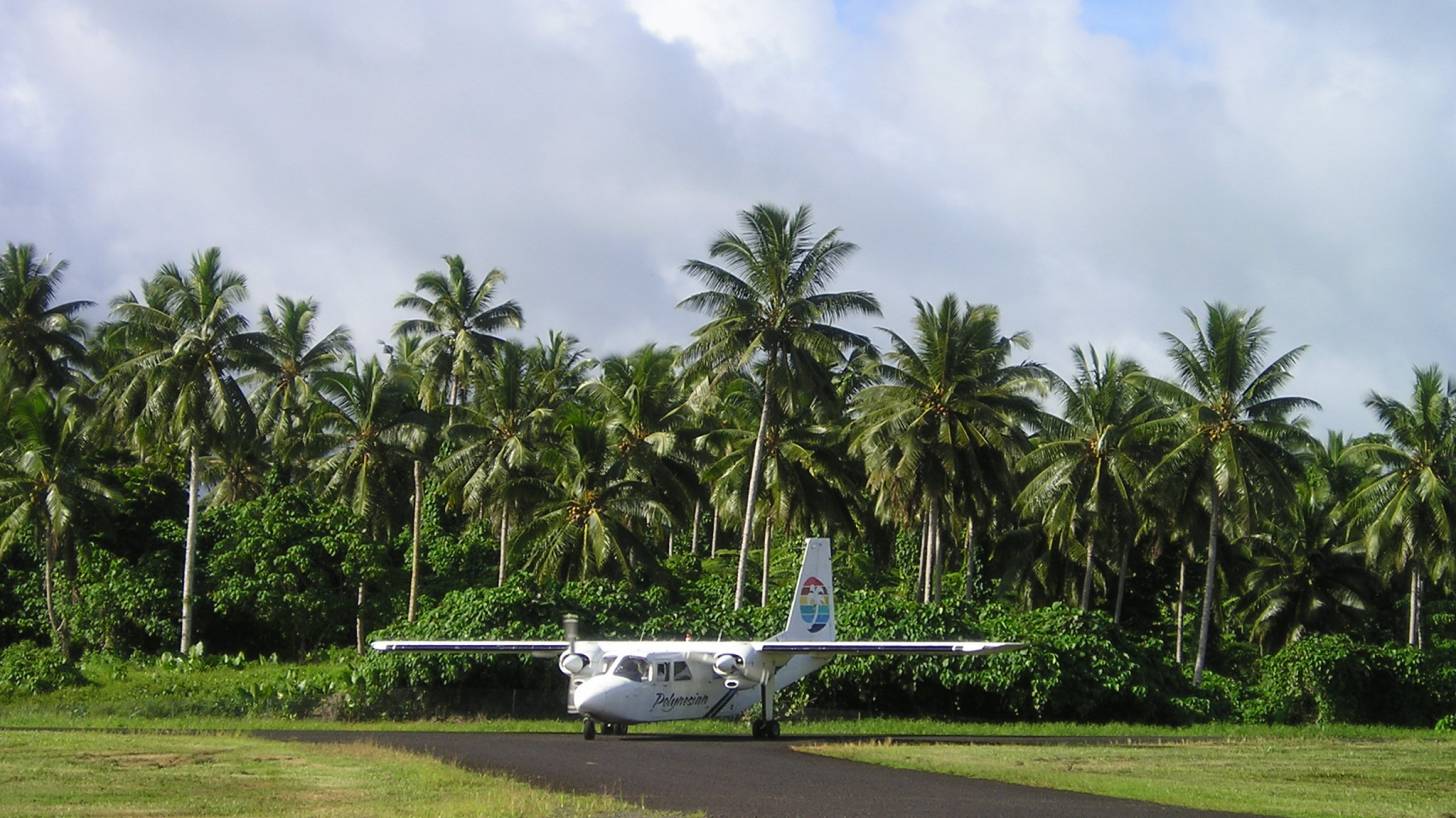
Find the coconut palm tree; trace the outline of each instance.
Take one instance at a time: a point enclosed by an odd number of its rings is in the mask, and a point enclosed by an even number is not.
[[[79,602],[74,530],[84,508],[114,494],[88,470],[87,456],[96,448],[87,427],[88,401],[69,385],[53,393],[37,386],[9,402],[5,432],[8,444],[0,453],[0,557],[16,542],[32,542],[44,555],[43,581],[45,609],[54,645],[68,658],[72,652],[72,624],[56,603],[56,563],[64,562],[73,603]]]
[[[314,468],[326,494],[345,504],[361,522],[365,553],[346,556],[346,570],[357,580],[356,649],[364,653],[364,608],[367,586],[379,570],[378,550],[383,549],[397,529],[397,508],[414,458],[410,444],[421,433],[420,418],[412,409],[412,400],[405,383],[394,377],[373,357],[363,363],[352,355],[341,369],[321,374],[316,387],[323,398],[314,421],[325,454]]]
[[[523,324],[523,311],[514,300],[494,304],[496,290],[507,278],[501,270],[493,269],[479,282],[466,268],[464,260],[458,256],[444,256],[446,272],[428,271],[417,276],[414,291],[398,297],[394,306],[422,313],[423,317],[400,321],[395,328],[395,335],[424,338],[420,353],[425,363],[422,398],[427,409],[434,409],[441,399],[450,410],[461,403],[468,375],[502,340],[495,334],[506,328],[520,328]]]
[[[1436,366],[1416,370],[1410,404],[1372,392],[1366,401],[1386,431],[1351,447],[1350,454],[1370,459],[1377,472],[1353,493],[1348,502],[1353,522],[1363,526],[1370,560],[1390,576],[1405,574],[1409,577],[1408,643],[1416,647],[1424,644],[1421,626],[1423,587],[1427,576],[1437,579],[1456,568],[1452,516],[1456,509],[1456,380],[1446,378]]]
[[[1295,348],[1265,363],[1271,331],[1263,322],[1261,308],[1250,312],[1220,303],[1207,304],[1203,320],[1185,308],[1192,333],[1190,342],[1163,332],[1180,384],[1142,375],[1141,382],[1169,406],[1170,416],[1145,422],[1138,433],[1144,440],[1167,447],[1143,483],[1152,490],[1173,494],[1196,493],[1207,506],[1209,521],[1204,590],[1194,682],[1200,685],[1206,662],[1217,589],[1218,543],[1226,525],[1244,532],[1253,530],[1260,502],[1268,500],[1273,508],[1286,507],[1294,501],[1296,480],[1302,469],[1295,452],[1311,441],[1296,413],[1319,406],[1309,398],[1281,395],[1306,347]]]
[[[538,338],[534,345],[528,348],[525,361],[529,371],[529,376],[546,406],[558,408],[574,400],[596,363],[588,351],[574,335],[552,330],[543,338]]]
[[[10,370],[9,381],[23,387],[38,379],[52,389],[68,381],[71,371],[85,358],[84,327],[78,320],[77,315],[92,303],[88,301],[54,302],[69,263],[63,260],[51,263],[48,258],[37,258],[34,245],[8,243],[0,260],[0,368]]]
[[[263,337],[247,330],[248,322],[236,309],[248,297],[244,276],[223,269],[218,247],[196,253],[186,274],[169,262],[143,285],[143,298],[129,294],[112,302],[117,323],[110,331],[119,335],[127,357],[106,376],[106,389],[116,410],[132,425],[133,437],[143,447],[174,447],[187,455],[188,465],[188,517],[184,556],[181,649],[190,650],[193,634],[193,582],[202,457],[223,441],[254,435],[254,415],[238,380],[239,373],[262,352]]]
[[[614,446],[633,478],[650,482],[664,492],[674,511],[674,520],[687,518],[686,507],[692,499],[698,481],[687,432],[692,415],[677,375],[678,350],[648,344],[625,356],[610,356],[603,361],[600,375],[581,387],[582,395],[597,404],[603,413],[610,445]]]
[[[844,426],[826,422],[816,400],[801,394],[779,404],[779,416],[760,453],[763,482],[761,518],[765,546],[761,559],[760,605],[767,603],[771,531],[863,531],[872,511],[867,504],[857,502],[866,479],[858,461],[850,456]],[[727,508],[742,507],[742,496],[753,461],[761,396],[757,384],[746,377],[719,382],[720,393],[715,404],[719,425],[699,437],[699,446],[718,455],[703,468],[702,478],[712,489],[713,506]]]
[[[555,442],[543,449],[543,465],[548,475],[544,483],[545,497],[518,536],[521,541],[534,544],[529,564],[538,576],[588,578],[613,573],[631,579],[630,566],[650,557],[639,529],[641,520],[669,515],[660,491],[649,483],[629,477],[627,468],[609,441],[605,421],[585,406],[569,405],[561,411]]]
[[[508,574],[511,507],[521,502],[525,485],[535,471],[538,455],[555,408],[552,402],[558,391],[543,383],[532,365],[530,352],[515,341],[501,344],[492,357],[479,362],[472,381],[472,400],[458,409],[456,421],[445,430],[451,449],[438,465],[444,486],[455,502],[476,519],[482,519],[492,510],[499,512],[500,542],[498,584],[504,584]]]
[[[208,505],[237,503],[256,498],[266,490],[269,471],[275,464],[271,461],[263,440],[253,435],[239,435],[220,440],[201,460],[203,480],[210,485]]]
[[[722,232],[710,246],[709,261],[689,260],[681,269],[707,288],[683,300],[679,306],[710,315],[710,320],[694,332],[692,344],[684,351],[687,364],[692,368],[718,373],[734,373],[752,368],[758,374],[762,397],[756,442],[744,505],[744,521],[735,591],[735,610],[742,607],[748,555],[761,473],[764,442],[774,421],[775,399],[790,385],[819,395],[832,392],[832,366],[842,360],[846,350],[869,345],[868,339],[834,324],[848,315],[879,315],[879,303],[868,291],[824,292],[856,246],[840,239],[837,227],[814,240],[811,212],[806,204],[793,213],[762,203],[738,214],[742,233]]]
[[[1301,454],[1306,463],[1305,480],[1338,506],[1345,503],[1365,482],[1376,474],[1370,459],[1355,448],[1364,438],[1349,439],[1342,432],[1330,430],[1323,441],[1316,441]]]
[[[442,428],[443,422],[438,412],[428,411],[421,397],[425,371],[419,350],[422,342],[416,337],[397,337],[394,344],[385,344],[384,348],[389,357],[388,376],[402,383],[411,396],[411,412],[417,417],[418,433],[410,438],[409,445],[414,456],[412,466],[410,573],[409,593],[406,611],[407,622],[414,623],[418,610],[421,558],[422,520],[427,473],[431,471],[443,441]]]
[[[352,349],[348,329],[342,326],[335,327],[320,338],[315,338],[319,305],[313,298],[297,300],[279,295],[276,308],[265,306],[260,312],[261,354],[250,363],[252,371],[243,379],[252,389],[252,401],[257,418],[259,433],[271,442],[273,450],[288,464],[306,447],[298,438],[311,405],[316,398],[313,383],[320,374],[335,367]]]
[[[1373,579],[1363,564],[1363,545],[1346,539],[1346,528],[1331,497],[1320,486],[1300,485],[1298,502],[1289,510],[1288,520],[1269,524],[1265,532],[1256,535],[1252,569],[1245,578],[1242,608],[1250,624],[1250,632],[1269,653],[1312,633],[1335,633],[1347,630],[1364,611],[1375,591]]]
[[[1099,538],[1104,542],[1122,540],[1124,556],[1133,535],[1137,493],[1151,456],[1147,447],[1135,439],[1133,432],[1157,413],[1158,405],[1135,380],[1143,371],[1139,364],[1110,352],[1099,357],[1095,348],[1072,347],[1072,351],[1076,373],[1070,383],[1052,374],[1051,383],[1063,402],[1063,418],[1044,418],[1033,450],[1023,457],[1019,466],[1030,478],[1015,501],[1020,509],[1038,518],[1046,535],[1070,541],[1082,538],[1086,556],[1079,604],[1084,612],[1090,610],[1095,551]],[[1123,558],[1120,578],[1125,579],[1127,561]]]
[[[992,305],[972,305],[948,294],[936,305],[916,300],[914,343],[886,329],[891,342],[878,367],[879,383],[862,388],[855,397],[852,448],[865,459],[869,482],[882,516],[908,526],[919,518],[922,535],[919,597],[926,602],[939,597],[939,578],[944,559],[943,535],[954,510],[969,508],[978,492],[1004,490],[1011,484],[1006,468],[1009,459],[1026,448],[1025,426],[1041,417],[1033,395],[1043,388],[1046,372],[1036,364],[1011,364],[1012,350],[1030,346],[1028,334],[1001,335],[998,310]]]

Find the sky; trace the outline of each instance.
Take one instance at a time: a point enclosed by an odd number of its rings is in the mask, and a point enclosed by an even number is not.
[[[1290,390],[1321,402],[1313,427],[1369,432],[1368,392],[1408,396],[1413,366],[1435,363],[1456,372],[1448,281],[1456,263],[1456,4],[1230,0],[956,0],[576,0],[509,2],[94,2],[6,0],[0,10],[0,240],[29,242],[71,263],[64,296],[109,301],[161,266],[214,244],[250,284],[253,311],[279,294],[317,297],[325,324],[347,323],[366,352],[401,318],[392,301],[445,254],[461,254],[473,270],[504,269],[503,294],[524,306],[527,338],[567,329],[600,356],[648,342],[683,343],[703,318],[674,307],[697,288],[679,269],[754,203],[812,204],[819,229],[837,228],[860,248],[836,284],[877,293],[885,314],[855,327],[906,330],[915,297],[936,301],[945,293],[1000,306],[1005,330],[1031,332],[1031,358],[1067,374],[1072,343],[1114,349],[1166,374],[1164,331],[1188,336],[1183,310],[1218,300],[1265,311],[1274,354],[1307,343]]]

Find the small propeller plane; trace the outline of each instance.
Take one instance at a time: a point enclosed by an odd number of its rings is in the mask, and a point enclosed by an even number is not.
[[[569,678],[567,711],[582,716],[583,738],[594,739],[599,723],[604,734],[626,735],[628,725],[675,720],[737,717],[756,703],[762,704],[762,715],[751,723],[754,738],[777,738],[781,732],[774,708],[774,694],[821,668],[837,655],[922,654],[965,656],[1020,649],[1021,643],[953,641],[835,641],[834,587],[828,539],[808,538],[805,545],[796,601],[791,606],[784,631],[764,641],[590,641],[577,639],[575,617],[566,617],[566,641],[374,641],[372,647],[379,651],[511,653],[557,658],[559,670]]]

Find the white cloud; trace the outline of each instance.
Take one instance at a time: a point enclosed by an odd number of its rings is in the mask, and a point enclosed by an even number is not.
[[[389,331],[393,298],[443,253],[462,253],[475,268],[503,267],[528,316],[528,334],[568,328],[599,351],[621,350],[648,338],[680,342],[698,319],[672,308],[693,286],[676,269],[753,201],[812,202],[823,226],[840,225],[863,249],[842,282],[879,293],[890,325],[903,326],[913,295],[934,299],[946,291],[1001,304],[1008,328],[1033,331],[1036,357],[1065,368],[1067,344],[1092,341],[1159,363],[1161,330],[1185,331],[1179,308],[1215,299],[1266,307],[1281,348],[1311,343],[1295,387],[1327,405],[1321,422],[1362,431],[1371,424],[1359,401],[1370,387],[1403,394],[1412,364],[1436,361],[1456,369],[1442,298],[1456,249],[1447,221],[1456,193],[1455,12],[1253,1],[1174,4],[1166,25],[1132,43],[1088,26],[1076,2],[905,2],[850,21],[834,2],[575,2],[448,4],[9,4],[0,13],[9,48],[0,57],[0,216],[3,233],[73,259],[73,289],[103,301],[164,262],[217,243],[262,301],[278,291],[319,296],[327,319],[351,323],[363,348]]]

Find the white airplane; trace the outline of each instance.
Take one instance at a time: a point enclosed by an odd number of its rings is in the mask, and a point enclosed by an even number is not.
[[[774,711],[774,694],[819,669],[837,655],[912,654],[972,655],[1018,649],[1021,643],[948,641],[935,642],[835,641],[834,589],[828,539],[808,538],[805,547],[797,602],[791,606],[784,631],[764,641],[589,641],[576,639],[575,617],[566,618],[566,641],[374,641],[372,647],[379,651],[514,653],[557,658],[560,671],[569,677],[567,712],[583,715],[583,738],[593,740],[599,723],[604,734],[625,735],[629,724],[705,718],[734,718],[759,702],[763,714],[751,724],[754,738],[777,738],[781,730]]]

